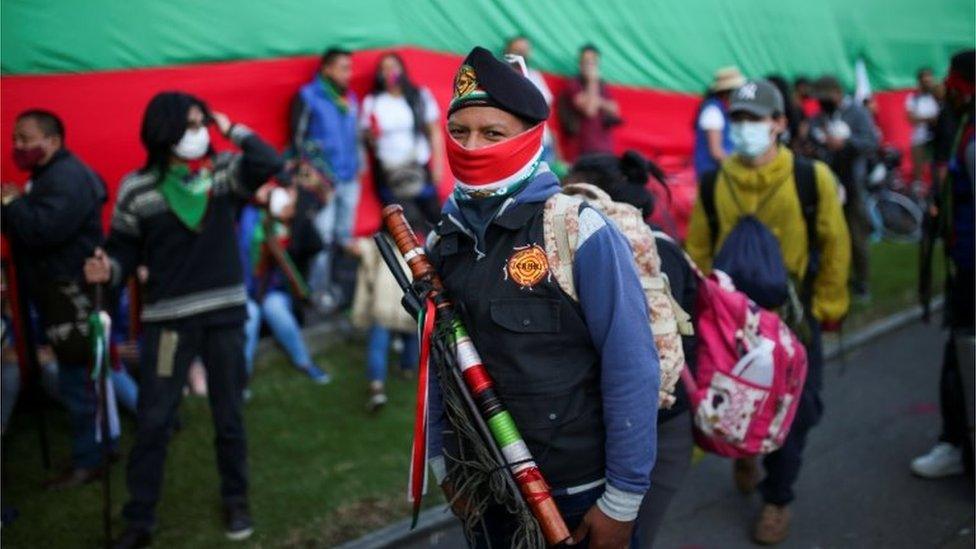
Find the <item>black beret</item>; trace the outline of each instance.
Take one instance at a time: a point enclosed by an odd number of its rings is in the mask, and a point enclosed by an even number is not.
[[[495,58],[486,48],[475,47],[468,55],[455,76],[453,96],[449,108],[448,115],[466,106],[492,106],[506,111],[522,119],[533,122],[542,122],[549,117],[549,108],[542,94],[530,80],[508,64]]]

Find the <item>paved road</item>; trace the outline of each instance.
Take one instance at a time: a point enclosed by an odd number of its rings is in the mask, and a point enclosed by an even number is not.
[[[912,477],[906,467],[911,458],[931,445],[939,431],[937,384],[943,337],[936,328],[915,323],[848,354],[845,365],[839,360],[829,364],[825,375],[825,416],[820,426],[812,432],[800,481],[791,538],[782,547],[798,548],[869,547],[887,548],[974,547],[974,508],[972,483],[960,478],[926,482]],[[696,463],[669,512],[656,546],[662,548],[725,548],[752,547],[748,540],[749,527],[761,503],[756,497],[742,496],[732,487],[729,462],[709,455]],[[407,547],[464,547],[459,529],[453,528],[426,537]]]

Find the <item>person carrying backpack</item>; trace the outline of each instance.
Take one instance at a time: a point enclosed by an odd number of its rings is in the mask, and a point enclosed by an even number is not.
[[[475,47],[457,71],[448,116],[447,157],[456,183],[435,230],[428,236],[426,254],[439,275],[483,363],[469,376],[485,375],[498,401],[517,428],[505,431],[524,441],[524,455],[533,456],[576,546],[625,547],[632,539],[634,522],[648,488],[657,444],[654,411],[660,383],[659,360],[642,285],[628,240],[600,210],[580,204],[572,214],[579,226],[572,261],[574,295],[568,294],[560,282],[544,226],[547,211],[561,195],[559,181],[541,158],[543,130],[550,109],[531,81],[483,48]],[[471,547],[511,547],[528,543],[534,525],[505,503],[505,488],[493,489],[489,470],[472,453],[471,422],[451,411],[459,404],[451,397],[449,379],[430,383],[430,468],[466,529]]]
[[[681,383],[676,383],[673,389],[674,402],[669,406],[657,409],[657,442],[655,466],[651,474],[651,486],[641,505],[635,527],[638,546],[644,548],[652,547],[671,502],[684,482],[691,465],[693,447],[691,405],[687,392]],[[651,175],[663,183],[665,176],[658,166],[635,151],[629,150],[619,157],[606,153],[592,153],[579,158],[563,181],[563,186],[571,188],[581,183],[593,185],[607,193],[614,202],[629,204],[645,219],[650,217],[655,207],[655,197],[645,185]],[[688,321],[693,321],[698,284],[698,280],[680,245],[658,228],[649,224],[660,262],[660,270],[666,277],[671,295],[683,311],[691,315]],[[683,358],[694,372],[695,366],[696,336],[690,333],[680,333]]]
[[[686,247],[690,256],[705,273],[715,268],[725,271],[742,291],[763,308],[793,310],[792,328],[802,337],[807,349],[809,371],[791,431],[780,449],[764,457],[765,479],[759,484],[759,472],[754,460],[736,460],[734,470],[736,485],[746,494],[758,488],[765,502],[753,532],[754,540],[763,544],[778,544],[788,536],[790,518],[789,505],[794,498],[793,486],[798,476],[807,435],[822,415],[822,405],[819,395],[822,383],[823,358],[820,337],[821,330],[835,330],[849,308],[847,281],[850,267],[850,240],[837,192],[837,182],[827,165],[802,159],[776,143],[786,124],[783,98],[775,86],[764,80],[751,80],[733,93],[729,110],[734,154],[722,162],[719,170],[702,175],[699,196],[692,213]]]

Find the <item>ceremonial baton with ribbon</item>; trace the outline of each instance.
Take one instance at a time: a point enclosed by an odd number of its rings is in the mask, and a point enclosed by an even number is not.
[[[94,289],[94,306],[89,318],[89,331],[92,348],[92,381],[97,384],[98,389],[96,393],[98,397],[96,420],[102,448],[102,482],[103,526],[104,544],[106,548],[111,546],[111,444],[112,437],[111,412],[114,402],[110,402],[110,398],[114,399],[114,394],[110,396],[109,379],[111,364],[110,351],[111,319],[104,311],[104,290],[102,284],[95,284]]]
[[[410,491],[414,504],[415,522],[426,473],[427,405],[426,392],[428,380],[427,364],[431,342],[443,344],[450,361],[450,371],[457,382],[486,441],[500,463],[504,465],[539,525],[548,544],[556,545],[570,538],[570,533],[552,497],[549,487],[508,411],[498,396],[494,384],[462,322],[454,313],[453,304],[445,294],[442,282],[405,217],[401,206],[395,204],[385,207],[382,214],[384,226],[410,269],[414,280],[430,289],[423,295],[417,295],[393,257],[388,244],[382,237],[376,239],[383,257],[405,291],[404,305],[409,309],[416,307],[419,311],[421,334],[421,362],[418,377],[418,398],[412,458]],[[439,333],[447,333],[446,341],[433,337],[435,322]]]

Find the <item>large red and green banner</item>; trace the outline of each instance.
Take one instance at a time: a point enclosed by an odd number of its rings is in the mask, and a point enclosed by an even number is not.
[[[544,71],[556,92],[574,72],[578,47],[593,42],[603,52],[603,73],[622,108],[625,121],[616,134],[618,149],[636,148],[680,172],[691,149],[693,119],[698,100],[716,68],[736,64],[749,76],[834,74],[853,87],[855,60],[863,59],[881,107],[879,122],[889,142],[905,147],[909,133],[902,102],[918,68],[929,65],[941,76],[953,51],[973,46],[976,8],[971,0],[920,2],[913,0],[751,0],[731,3],[725,0],[605,0],[600,2],[561,0],[467,0],[463,2],[428,0],[278,1],[226,1],[4,0],[0,5],[0,130],[10,135],[17,112],[33,106],[57,111],[67,125],[67,145],[105,178],[113,192],[122,175],[140,166],[144,158],[138,138],[142,109],[156,91],[178,89],[193,92],[282,147],[286,139],[288,104],[294,92],[315,73],[317,54],[331,44],[355,50],[355,90],[361,95],[367,91],[378,55],[389,48],[401,52],[414,80],[430,88],[443,107],[448,103],[453,73],[465,53],[476,44],[500,50],[506,38],[520,33],[531,39],[536,49],[531,64]],[[365,192],[357,229],[366,233],[378,225],[376,198]],[[4,151],[2,180],[23,180]]]

